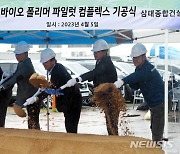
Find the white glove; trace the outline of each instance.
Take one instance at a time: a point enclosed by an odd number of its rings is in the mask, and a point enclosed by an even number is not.
[[[75,85],[77,82],[75,78],[70,79],[67,83],[66,82],[67,87],[71,87]]]
[[[124,83],[124,81],[120,79],[121,80],[119,80],[115,82],[114,81],[114,85],[117,87],[115,88],[120,88]]]
[[[23,105],[24,107],[28,105],[32,104],[38,100],[38,97],[33,96],[29,98],[28,98],[24,104]]]

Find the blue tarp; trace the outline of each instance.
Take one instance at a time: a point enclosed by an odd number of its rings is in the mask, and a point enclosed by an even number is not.
[[[0,31],[0,43],[4,43],[15,44],[19,42],[20,41],[25,41],[29,44],[92,44],[98,39],[102,39],[106,40],[108,44],[110,44],[131,43],[132,41],[132,30],[59,30],[53,31],[34,30],[30,31]],[[125,35],[126,37],[123,36]]]
[[[168,47],[168,59],[172,59],[176,60],[180,59],[180,49],[179,49],[172,47]],[[160,46],[159,49],[159,57],[160,59],[164,59],[165,57],[165,47],[164,46]]]

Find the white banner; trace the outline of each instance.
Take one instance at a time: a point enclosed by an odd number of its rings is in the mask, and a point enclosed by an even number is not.
[[[0,7],[0,30],[69,30],[92,29],[180,29],[180,10],[153,10],[139,9],[135,6],[119,6],[111,8],[105,7],[89,7],[82,7],[29,7],[25,8],[19,7]]]

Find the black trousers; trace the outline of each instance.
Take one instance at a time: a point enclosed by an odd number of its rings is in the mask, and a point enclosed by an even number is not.
[[[160,104],[160,105],[153,107],[150,108],[151,114],[151,126],[150,126],[152,133],[152,140],[155,141],[161,141],[163,137],[164,127],[164,104]]]
[[[5,127],[5,122],[7,110],[7,108],[11,99],[12,93],[11,89],[6,89],[8,90],[2,91],[0,93],[0,127]]]
[[[77,133],[79,120],[80,118],[81,108],[76,108],[76,109],[69,111],[65,111],[64,114],[65,120],[65,124],[66,132],[69,133]]]
[[[1,99],[0,97],[0,127],[4,127],[5,125],[6,114],[9,101],[7,100]]]

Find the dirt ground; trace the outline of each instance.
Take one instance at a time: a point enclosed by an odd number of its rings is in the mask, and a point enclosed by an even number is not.
[[[47,153],[54,154],[58,153],[59,154],[70,154],[68,153],[77,154],[90,154],[94,153],[96,154],[105,153],[109,154],[112,153],[119,154],[117,153],[136,154],[160,154],[164,152],[160,149],[156,148],[130,148],[130,144],[131,140],[138,141],[142,140],[142,138],[129,137],[109,136],[96,135],[74,134],[58,133],[39,131],[35,130],[5,129],[0,129],[0,140],[1,138],[0,148],[1,154],[9,153],[18,154],[26,154],[24,153],[32,154]]]
[[[133,115],[139,115],[141,116],[129,117],[125,117],[129,128],[133,135],[129,136],[123,137],[121,133],[121,128],[119,125],[119,136],[107,136],[107,133],[104,115],[98,108],[86,107],[82,109],[82,111],[78,129],[78,134],[69,134],[65,133],[64,122],[64,118],[62,113],[54,112],[51,111],[49,118],[49,133],[47,130],[47,117],[45,109],[41,110],[40,119],[41,131],[33,130],[27,130],[27,118],[20,118],[15,115],[11,107],[9,106],[6,121],[6,125],[4,129],[0,129],[0,153],[5,154],[9,154],[42,153],[52,153],[50,154],[59,153],[74,153],[72,154],[81,153],[93,153],[97,154],[102,153],[109,153],[107,154],[116,153],[144,153],[163,153],[162,149],[156,148],[131,148],[130,146],[132,141],[150,141],[151,137],[150,126],[150,121],[144,120],[144,116],[147,111],[139,111],[129,108],[128,114]],[[178,119],[179,115],[178,114],[175,122],[171,115],[169,115],[170,120],[169,125],[169,139],[173,145],[169,149],[163,148],[168,154],[176,154],[180,153],[179,145],[180,141],[180,132],[179,127],[180,125]]]

